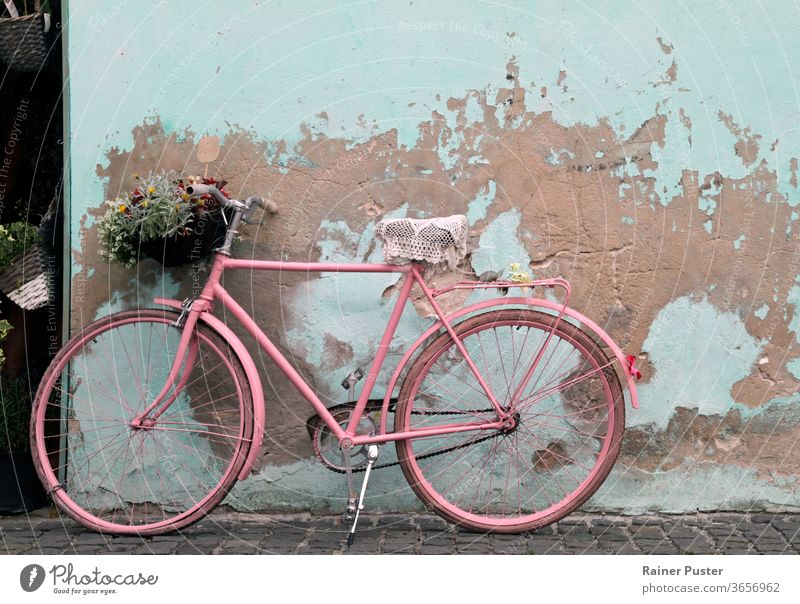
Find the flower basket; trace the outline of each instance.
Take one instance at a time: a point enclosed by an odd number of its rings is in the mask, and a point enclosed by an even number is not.
[[[155,260],[167,268],[195,262],[209,255],[214,247],[222,244],[226,226],[220,209],[212,212],[208,212],[195,218],[192,227],[192,232],[184,235],[174,235],[167,237],[140,242],[140,253]]]
[[[210,194],[193,199],[186,192],[186,187],[193,182],[215,185],[225,195],[224,182],[211,178],[177,178],[174,173],[163,172],[142,178],[137,176],[138,185],[134,190],[106,203],[108,210],[97,220],[101,255],[114,262],[131,268],[143,257],[151,257],[165,266],[171,267],[194,262],[210,254],[213,248],[223,242],[226,226],[224,210]]]
[[[34,245],[15,257],[4,271],[0,272],[0,290],[7,295],[10,300],[25,310],[35,310],[46,305],[51,296],[52,279],[47,253],[38,245]]]
[[[15,71],[24,72],[38,72],[47,60],[50,44],[51,14],[39,12],[41,3],[37,0],[34,4],[34,14],[0,18],[0,60]],[[4,8],[0,3],[0,9]]]

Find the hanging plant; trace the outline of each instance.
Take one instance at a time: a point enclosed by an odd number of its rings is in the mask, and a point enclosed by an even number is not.
[[[188,185],[198,183],[215,185],[225,196],[230,197],[224,189],[225,182],[210,178],[176,178],[174,173],[161,172],[149,175],[145,178],[136,177],[139,184],[133,191],[115,200],[106,202],[107,212],[98,220],[98,229],[101,255],[116,263],[132,268],[142,255],[154,258],[166,266],[173,266],[190,262],[208,255],[214,245],[224,233],[223,211],[216,200],[210,195],[192,199],[185,190]]]

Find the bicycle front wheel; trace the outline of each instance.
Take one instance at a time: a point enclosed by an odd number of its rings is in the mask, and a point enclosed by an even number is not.
[[[513,422],[502,429],[468,431],[396,441],[398,456],[404,475],[419,498],[435,512],[454,523],[472,530],[511,533],[537,529],[566,516],[585,502],[607,477],[619,452],[624,426],[624,398],[621,384],[609,358],[593,338],[575,326],[548,314],[527,309],[502,309],[473,316],[453,328],[501,407],[510,414]],[[494,422],[498,415],[448,333],[444,333],[426,347],[413,364],[401,388],[395,416],[395,431]]]
[[[234,484],[252,443],[254,424],[249,384],[238,356],[218,334],[204,325],[196,325],[181,372],[169,393],[175,399],[159,418],[135,428],[130,421],[145,409],[162,390],[176,354],[182,330],[172,325],[178,315],[172,311],[154,310],[125,311],[98,320],[73,337],[56,356],[41,383],[34,402],[31,429],[34,462],[42,482],[60,508],[83,525],[103,533],[151,535],[174,531],[200,519],[218,504]]]

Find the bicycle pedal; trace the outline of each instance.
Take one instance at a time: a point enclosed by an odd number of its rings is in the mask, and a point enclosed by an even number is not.
[[[341,382],[341,386],[346,390],[351,390],[355,385],[359,381],[364,378],[364,373],[361,368],[357,368],[352,372]]]

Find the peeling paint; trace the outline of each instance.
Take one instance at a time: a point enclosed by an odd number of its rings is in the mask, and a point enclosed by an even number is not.
[[[495,199],[497,190],[495,180],[489,180],[485,188],[478,193],[475,198],[469,204],[466,215],[470,226],[473,226],[480,221],[486,219],[487,212],[489,207]]]
[[[656,373],[648,384],[642,384],[640,396],[649,402],[629,419],[632,427],[653,422],[659,430],[666,428],[672,415],[678,407],[695,408],[704,415],[723,414],[733,407],[734,401],[731,392],[734,384],[748,375],[764,345],[751,337],[737,314],[720,312],[705,297],[696,302],[687,296],[676,300],[662,309],[651,326],[642,348]]]
[[[266,6],[240,0],[204,7],[203,18],[217,33],[189,55],[176,48],[127,41],[122,56],[117,32],[143,26],[140,2],[121,5],[108,27],[98,31],[86,25],[105,10],[100,0],[88,0],[72,7],[68,57],[89,57],[70,65],[72,163],[73,329],[109,310],[147,304],[152,295],[184,296],[192,286],[179,270],[162,271],[149,260],[130,273],[97,263],[95,219],[104,200],[131,187],[131,174],[161,167],[200,173],[193,147],[201,134],[219,134],[224,152],[210,171],[228,178],[235,195],[256,192],[279,202],[282,211],[260,227],[248,227],[236,250],[241,256],[354,261],[381,259],[370,234],[380,217],[467,213],[473,231],[466,274],[524,263],[539,277],[565,276],[574,284],[572,304],[605,326],[631,352],[642,351],[641,409],[628,415],[629,435],[621,462],[591,504],[603,509],[680,511],[730,506],[795,509],[799,502],[790,454],[796,445],[798,365],[787,353],[800,339],[800,257],[791,236],[798,217],[797,160],[800,142],[789,58],[800,53],[792,18],[766,24],[754,13],[737,32],[712,3],[695,5],[688,26],[667,32],[651,23],[674,23],[686,16],[681,4],[662,4],[647,14],[636,8],[606,7],[603,19],[630,24],[627,36],[610,35],[585,8],[544,1],[533,14],[527,2],[510,2],[497,12],[475,2],[454,13],[447,3],[382,4],[373,11],[325,0],[312,11],[302,2]],[[342,402],[341,377],[369,357],[395,296],[395,276],[239,275],[225,281],[328,402]],[[237,509],[341,509],[342,478],[312,464],[303,424],[310,410],[269,365],[262,362],[267,394],[268,437],[259,474],[235,487]],[[376,508],[416,509],[417,504],[396,471],[376,477]],[[428,323],[429,310],[417,299],[404,318],[391,359]],[[168,6],[161,18],[147,21],[148,37],[167,40],[184,17]],[[442,23],[437,36],[408,26],[414,23]],[[185,73],[204,84],[187,96]],[[779,37],[786,54],[775,56],[773,35]]]
[[[476,275],[491,270],[498,271],[503,269],[507,270],[511,263],[519,263],[524,266],[530,263],[530,257],[526,249],[520,241],[519,232],[521,217],[519,210],[512,209],[496,217],[489,223],[481,235],[479,249],[472,254],[472,265]]]

